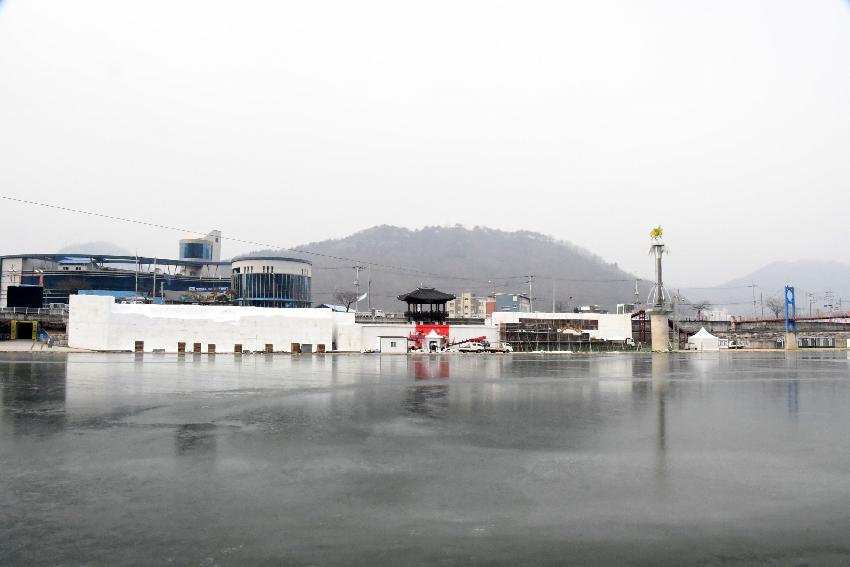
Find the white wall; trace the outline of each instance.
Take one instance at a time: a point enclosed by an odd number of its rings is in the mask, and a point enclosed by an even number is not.
[[[217,352],[232,352],[235,344],[242,344],[245,350],[263,350],[266,343],[273,343],[275,351],[289,351],[293,342],[313,344],[314,352],[317,344],[326,344],[326,349],[331,350],[334,331],[334,314],[328,309],[284,309],[251,307],[131,304],[115,304],[112,297],[86,296],[71,295],[68,331],[69,347],[111,351],[115,350],[132,351],[136,340],[144,341],[144,350],[163,349],[167,352],[177,352],[177,342],[187,342],[187,351],[191,351],[193,342],[201,342],[203,352],[207,351],[207,344],[215,344]]]
[[[242,344],[244,350],[261,351],[266,343],[272,343],[276,351],[289,351],[293,342],[313,344],[314,353],[318,344],[324,344],[328,352],[335,346],[337,351],[358,352],[380,348],[379,336],[408,336],[416,329],[413,323],[391,324],[355,324],[355,313],[341,313],[326,309],[294,309],[224,306],[116,304],[112,297],[71,295],[68,327],[69,347],[107,351],[133,351],[135,341],[144,341],[144,350],[163,349],[167,352],[177,352],[177,342],[185,342],[187,351],[191,351],[194,342],[202,342],[202,351],[207,353],[207,345],[215,343],[217,352],[232,352],[235,344]],[[499,341],[499,327],[484,325],[451,325],[449,332],[451,342],[482,336],[494,343]]]
[[[408,336],[415,331],[415,325],[411,323],[391,324],[392,323],[374,324],[367,323],[348,326],[338,326],[335,330],[337,337],[337,346],[338,350],[356,351],[373,350],[380,348],[379,336]],[[449,325],[449,337],[451,342],[477,337],[484,336],[492,343],[499,342],[499,332],[498,327],[483,325]]]
[[[592,338],[608,340],[622,340],[632,337],[632,329],[631,316],[627,314],[569,313],[536,313],[493,312],[492,321],[497,328],[500,323],[519,323],[520,318],[549,319],[592,320],[598,321],[598,329],[581,329],[585,332],[589,333]]]
[[[355,323],[355,312],[335,312],[330,309],[322,309],[322,311],[328,311],[332,313],[333,321],[333,343],[336,351],[349,352],[361,352],[361,346],[359,325]]]

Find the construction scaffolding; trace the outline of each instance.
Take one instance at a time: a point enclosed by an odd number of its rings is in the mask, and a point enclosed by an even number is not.
[[[625,340],[619,341],[609,341],[592,338],[589,333],[582,330],[578,325],[599,322],[568,319],[549,319],[521,318],[519,323],[504,323],[500,325],[500,338],[503,343],[509,343],[515,352],[585,352],[623,350],[630,347]]]

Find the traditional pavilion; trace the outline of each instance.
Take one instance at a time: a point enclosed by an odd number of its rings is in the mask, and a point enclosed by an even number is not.
[[[420,287],[414,291],[398,296],[398,299],[407,303],[407,309],[404,316],[410,321],[421,323],[440,323],[444,322],[447,316],[446,307],[446,302],[456,299],[454,295],[442,292],[432,288]]]

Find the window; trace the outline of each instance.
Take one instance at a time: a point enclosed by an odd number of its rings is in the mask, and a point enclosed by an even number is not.
[[[191,242],[189,243],[182,243],[180,247],[181,249],[181,256],[184,258],[195,258],[199,259],[210,260],[212,256],[210,243]]]
[[[397,342],[395,341],[391,341],[390,345],[392,349],[392,347],[397,347]]]

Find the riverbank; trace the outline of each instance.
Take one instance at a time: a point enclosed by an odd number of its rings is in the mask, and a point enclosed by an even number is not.
[[[22,339],[16,340],[0,341],[0,352],[38,352],[42,351],[47,352],[93,352],[83,349],[73,348],[65,346],[48,346],[46,342]]]

